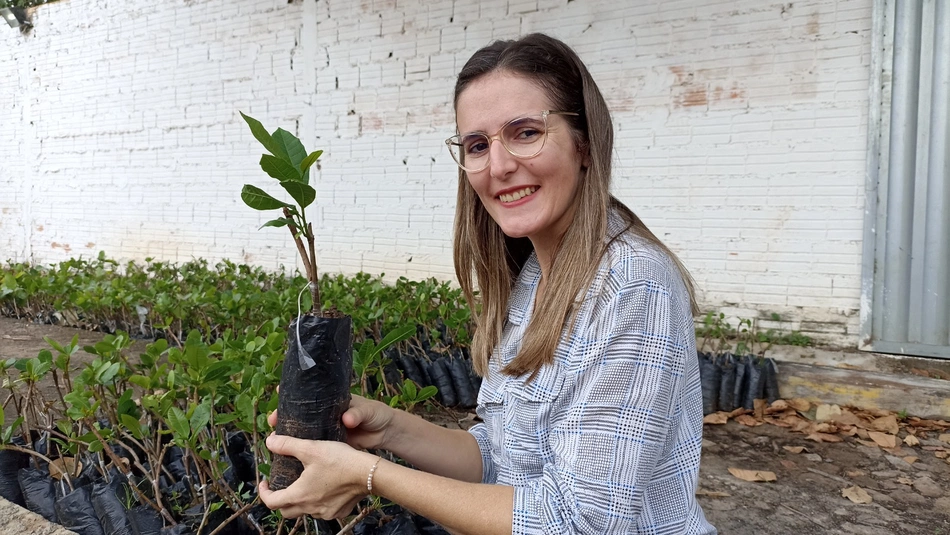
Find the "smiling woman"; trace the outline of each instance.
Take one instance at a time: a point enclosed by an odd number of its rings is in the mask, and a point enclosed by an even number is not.
[[[473,363],[484,379],[478,400],[480,422],[467,431],[445,429],[379,403],[356,397],[342,419],[349,431],[348,445],[271,436],[267,446],[277,453],[298,457],[306,467],[300,481],[277,493],[262,484],[261,499],[290,517],[307,513],[329,519],[346,513],[369,491],[415,511],[460,534],[714,534],[695,498],[702,440],[702,405],[692,317],[695,309],[691,279],[682,264],[628,208],[610,195],[612,123],[603,97],[584,64],[565,43],[538,33],[513,41],[498,41],[476,52],[459,74],[454,95],[458,133],[445,141],[459,168],[454,254],[457,277],[473,310],[479,311],[472,349]],[[358,449],[388,449],[418,468],[401,467]]]

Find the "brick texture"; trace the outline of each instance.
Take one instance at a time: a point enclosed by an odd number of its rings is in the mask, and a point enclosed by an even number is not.
[[[309,214],[319,232],[319,263],[323,271],[366,271],[394,276],[452,278],[451,232],[457,172],[441,141],[454,131],[452,103],[454,76],[472,52],[493,40],[541,30],[568,41],[589,65],[614,114],[616,138],[614,189],[683,259],[696,279],[704,307],[781,315],[784,325],[857,340],[872,0],[805,0],[792,3],[751,0],[612,1],[608,0],[487,0],[482,2],[393,0],[279,0],[151,2],[140,0],[72,0],[35,8],[33,32],[0,31],[0,85],[0,258],[47,263],[103,250],[117,259],[235,259],[275,268],[295,265],[295,250],[283,229],[256,229],[269,217],[244,207],[238,195],[244,182],[275,189],[256,164],[260,151],[237,112],[250,113],[272,129],[280,126],[299,134],[309,149],[327,151],[313,174],[319,197]]]

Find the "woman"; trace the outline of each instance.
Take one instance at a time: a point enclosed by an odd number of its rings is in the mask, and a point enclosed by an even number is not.
[[[484,376],[477,412],[483,421],[467,431],[445,429],[377,402],[356,397],[342,419],[350,431],[349,444],[307,441],[272,434],[266,445],[274,452],[297,457],[306,467],[301,479],[286,490],[271,492],[263,482],[259,493],[266,504],[292,518],[306,513],[329,519],[347,515],[368,490],[423,515],[460,534],[554,533],[559,534],[715,533],[695,500],[702,435],[702,409],[692,316],[695,309],[690,278],[675,256],[627,208],[609,194],[613,127],[603,97],[584,65],[568,46],[550,37],[535,33],[514,41],[497,42],[476,52],[459,74],[454,96],[459,134],[445,141],[460,167],[454,249],[456,273],[473,310],[477,280],[481,306],[471,353],[477,371]],[[401,467],[359,449],[388,449],[420,469]]]

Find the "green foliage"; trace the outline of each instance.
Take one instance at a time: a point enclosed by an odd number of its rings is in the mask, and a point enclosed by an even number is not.
[[[752,354],[762,355],[771,345],[792,345],[805,347],[813,345],[812,339],[798,331],[782,332],[773,329],[769,329],[763,332],[758,328],[756,319],[738,318],[734,327],[723,313],[708,312],[703,318],[701,327],[697,328],[696,335],[703,338],[700,350],[706,350],[708,343],[711,351],[719,353],[732,352],[739,355]],[[769,318],[773,321],[781,321],[780,315],[772,312]]]
[[[184,346],[184,335],[196,329],[204,340],[220,339],[227,330],[238,332],[248,326],[257,326],[277,318],[286,326],[296,313],[298,293],[308,283],[303,277],[225,261],[210,266],[206,260],[198,259],[178,265],[147,258],[144,264],[130,262],[122,265],[100,253],[96,259],[72,259],[45,267],[22,263],[0,266],[0,313],[9,316],[51,321],[65,325],[107,331],[123,330],[139,337],[163,336],[174,346]],[[402,325],[420,326],[418,333],[400,344],[422,346],[424,341],[434,347],[463,347],[469,345],[472,317],[459,288],[433,278],[415,282],[401,277],[392,284],[384,283],[382,276],[359,273],[353,276],[325,275],[318,281],[324,304],[351,316],[357,344],[367,337],[378,340]],[[305,311],[311,307],[311,294],[304,291],[302,306]]]

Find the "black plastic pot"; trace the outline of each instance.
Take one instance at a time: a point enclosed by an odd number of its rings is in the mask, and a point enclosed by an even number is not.
[[[56,521],[55,505],[56,499],[53,479],[48,471],[34,468],[21,468],[18,474],[18,480],[27,509],[40,515],[47,520],[52,522]]]
[[[340,419],[349,406],[352,369],[352,324],[349,316],[333,318],[300,316],[289,327],[289,344],[284,361],[280,387],[276,433],[305,439],[346,441],[346,431]],[[304,467],[297,459],[274,454],[272,461],[269,485],[274,490],[286,488],[296,481]]]
[[[90,486],[86,485],[75,489],[58,500],[55,505],[56,516],[60,525],[81,535],[105,535],[91,500]]]
[[[29,467],[30,461],[30,455],[23,452],[11,450],[0,450],[0,497],[5,499],[22,507],[26,505],[23,497],[18,479],[18,474],[21,469]],[[11,439],[12,445],[21,447],[25,447],[26,442],[20,437],[16,436]]]
[[[710,355],[703,353],[698,353],[701,381],[703,408],[703,415],[711,414],[719,410],[719,399],[721,379],[721,370],[719,366]]]
[[[721,379],[718,400],[718,410],[723,411],[730,412],[736,408],[734,400],[734,394],[736,378],[736,371],[737,367],[736,363],[735,356],[731,354],[726,354],[717,359],[721,374]]]
[[[458,402],[457,395],[450,376],[443,362],[443,358],[438,358],[429,362],[426,367],[429,375],[432,381],[432,385],[436,386],[438,392],[435,397],[444,405],[448,407],[454,407]]]
[[[134,535],[159,535],[164,526],[164,522],[160,514],[150,506],[146,505],[138,505],[128,511],[127,515],[131,523]]]
[[[105,535],[119,535],[132,533],[132,525],[126,514],[125,504],[129,501],[132,490],[117,477],[113,477],[110,481],[100,480],[92,485],[91,500],[93,508]]]

